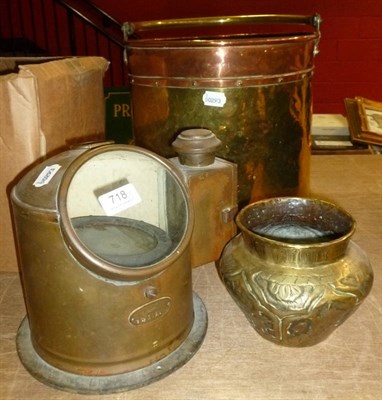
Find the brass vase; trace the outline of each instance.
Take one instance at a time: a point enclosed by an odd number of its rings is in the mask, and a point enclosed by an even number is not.
[[[373,273],[367,255],[350,239],[355,230],[355,221],[346,211],[331,203],[316,199],[292,198],[282,197],[264,200],[248,205],[239,212],[236,221],[241,233],[229,242],[223,253],[218,266],[219,275],[231,295],[256,331],[263,337],[277,344],[299,347],[314,345],[326,338],[355,311],[371,290],[373,279]]]

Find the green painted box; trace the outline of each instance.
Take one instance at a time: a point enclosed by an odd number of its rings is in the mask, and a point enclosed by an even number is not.
[[[105,136],[107,140],[112,140],[116,143],[125,144],[133,144],[133,139],[132,116],[131,110],[130,93],[129,87],[125,86],[119,87],[107,87],[104,89],[105,99],[105,113],[106,117],[105,130]]]

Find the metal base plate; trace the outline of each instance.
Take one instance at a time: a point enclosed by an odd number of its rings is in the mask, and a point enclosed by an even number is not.
[[[162,359],[148,366],[141,369],[125,373],[108,376],[87,376],[79,375],[67,372],[54,367],[43,360],[34,349],[31,340],[28,318],[24,318],[19,328],[16,340],[18,354],[21,361],[30,374],[35,378],[45,384],[54,388],[70,392],[85,394],[103,394],[121,392],[138,388],[149,384],[165,377],[170,374],[190,360],[200,347],[202,343],[206,333],[208,321],[207,314],[204,304],[197,294],[193,292],[194,321],[193,326],[188,336],[182,344],[174,351]]]

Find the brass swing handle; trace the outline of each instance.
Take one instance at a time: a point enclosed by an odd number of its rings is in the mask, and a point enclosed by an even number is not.
[[[122,27],[125,40],[137,38],[136,34],[140,32],[165,29],[216,26],[246,24],[300,24],[309,25],[315,27],[318,37],[315,46],[314,55],[319,54],[318,45],[320,37],[320,25],[322,20],[319,14],[311,15],[289,15],[267,14],[261,14],[257,15],[222,16],[214,17],[188,18],[134,22],[125,22]]]

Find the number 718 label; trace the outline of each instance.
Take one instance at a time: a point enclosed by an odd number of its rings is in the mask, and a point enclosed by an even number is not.
[[[111,216],[116,214],[137,204],[142,201],[140,196],[133,184],[129,183],[118,188],[99,196],[98,199],[100,203],[106,214],[106,215]]]

